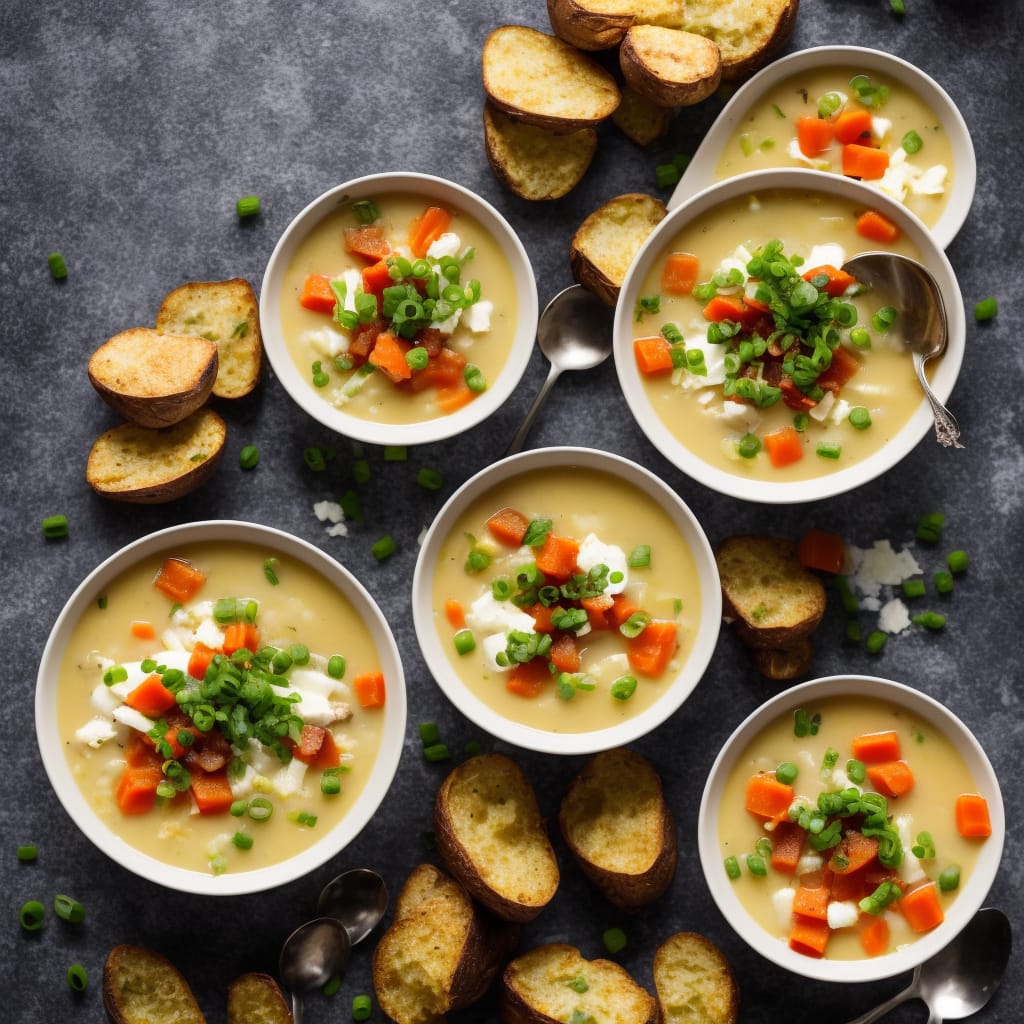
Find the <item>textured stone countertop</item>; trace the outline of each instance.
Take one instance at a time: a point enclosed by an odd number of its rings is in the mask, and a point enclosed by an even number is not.
[[[521,235],[536,272],[541,307],[571,280],[566,255],[572,230],[599,202],[625,191],[655,191],[654,165],[695,147],[721,105],[716,98],[677,116],[669,135],[644,153],[605,125],[596,159],[581,186],[562,201],[532,206],[503,191],[487,165],[482,141],[480,51],[488,31],[509,20],[548,28],[542,1],[458,0],[429,4],[220,2],[61,4],[8,0],[0,13],[0,324],[4,387],[0,522],[5,599],[0,604],[3,644],[9,655],[0,704],[4,910],[0,938],[0,993],[8,1022],[100,1022],[102,965],[109,948],[122,941],[150,945],[170,955],[186,974],[211,1022],[224,1021],[225,984],[243,970],[275,971],[282,939],[310,915],[322,883],[347,867],[369,864],[383,873],[394,892],[423,853],[414,838],[430,827],[430,803],[446,767],[424,763],[414,725],[434,719],[457,747],[473,737],[506,752],[459,717],[430,679],[413,634],[408,591],[420,532],[453,488],[501,454],[547,372],[537,351],[516,394],[487,424],[458,439],[413,450],[410,464],[385,464],[376,450],[364,502],[373,523],[329,539],[311,507],[350,486],[348,446],[295,406],[269,370],[253,397],[222,409],[229,428],[228,455],[212,483],[177,503],[139,509],[104,503],[83,482],[90,443],[115,420],[87,382],[85,363],[98,344],[125,327],[149,323],[163,295],[181,282],[243,276],[258,288],[274,243],[293,215],[324,189],[365,173],[399,168],[450,177],[494,202]],[[206,518],[255,519],[319,545],[353,571],[383,606],[406,660],[410,727],[394,786],[369,827],[331,863],[280,890],[237,899],[177,895],[124,870],[101,854],[72,825],[44,775],[33,728],[33,695],[41,651],[63,603],[88,572],[125,543],[170,524]],[[1019,198],[1021,77],[1013,74],[1020,13],[1014,0],[967,4],[907,0],[904,18],[893,16],[888,0],[804,0],[789,50],[842,41],[890,50],[934,75],[960,105],[978,150],[978,186],[970,216],[948,251],[968,305],[994,294],[1002,311],[989,325],[968,320],[967,352],[952,400],[967,446],[961,451],[942,450],[928,437],[895,469],[852,493],[811,506],[760,506],[707,491],[667,463],[645,439],[621,399],[613,364],[562,379],[530,438],[531,445],[580,444],[608,449],[642,463],[674,487],[695,512],[712,542],[741,531],[797,537],[809,524],[837,532],[860,547],[882,538],[913,549],[928,566],[937,554],[912,543],[914,524],[923,512],[944,511],[948,544],[968,549],[972,561],[949,606],[949,627],[938,637],[915,629],[891,639],[881,657],[841,645],[842,614],[832,602],[818,636],[814,674],[869,673],[903,681],[941,700],[970,726],[1005,779],[1007,849],[989,899],[1022,925],[1021,659],[1018,573],[1024,562],[1021,522],[1024,482],[1020,419],[1024,358],[1010,321],[1024,300],[1019,254],[1024,224]],[[524,931],[524,944],[569,940],[596,957],[603,926],[621,922],[630,939],[620,961],[649,987],[651,952],[676,930],[702,930],[725,950],[739,978],[743,1022],[848,1020],[905,987],[910,975],[854,988],[800,981],[757,956],[721,917],[703,880],[695,843],[696,813],[707,772],[723,741],[746,714],[779,688],[758,677],[732,634],[723,630],[711,665],[691,698],[660,729],[633,745],[659,766],[677,820],[681,862],[669,894],[651,911],[623,921],[589,891],[560,848],[565,883],[550,908]],[[41,932],[25,935],[17,924],[21,904],[66,891],[87,905],[86,924],[69,928],[51,915]],[[307,1000],[308,1022],[347,1020],[352,995],[369,990],[369,944],[358,947],[338,997]],[[581,762],[513,751],[533,779],[546,815]],[[995,1001],[976,1018],[993,1024],[1020,1020],[1024,967],[1018,952]],[[300,454],[307,445],[339,445],[340,456],[323,475],[309,473]],[[416,486],[412,466],[442,469],[445,489],[431,497]],[[44,541],[40,521],[54,512],[67,514],[71,535],[64,541]],[[77,960],[89,969],[90,988],[79,998],[64,983],[65,967]],[[368,548],[385,531],[400,542],[396,556],[378,565]],[[259,194],[262,212],[240,224],[233,206],[245,194]],[[242,473],[236,453],[251,442],[264,456],[256,472]],[[51,281],[45,257],[56,249],[67,259],[67,281]],[[17,864],[14,849],[25,841],[39,844],[38,863]],[[924,1007],[910,1002],[887,1019],[923,1021]],[[494,1021],[492,1001],[452,1019]]]

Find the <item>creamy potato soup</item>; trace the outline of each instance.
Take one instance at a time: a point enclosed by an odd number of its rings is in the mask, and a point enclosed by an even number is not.
[[[300,245],[286,272],[281,301],[282,328],[292,360],[308,377],[314,396],[360,418],[390,424],[413,423],[448,415],[467,405],[500,374],[510,351],[518,318],[511,266],[498,244],[473,217],[457,209],[432,205],[423,197],[386,194],[379,197],[348,202],[318,225]]]
[[[866,250],[885,249],[920,258],[914,247],[883,217],[896,236],[886,243],[873,228],[878,214],[836,196],[786,189],[735,198],[696,218],[672,238],[643,281],[634,316],[634,354],[642,384],[654,411],[673,435],[704,462],[742,478],[784,482],[834,473],[874,453],[903,428],[923,399],[901,333],[900,314],[886,293],[866,290],[840,269],[846,259]]]
[[[982,800],[962,757],[946,737],[908,711],[879,700],[851,696],[824,700],[781,717],[761,732],[739,756],[723,790],[717,828],[726,869],[744,906],[763,928],[804,955],[849,960],[889,953],[941,925],[946,910],[971,873],[984,835],[971,825],[970,802]]]
[[[300,562],[245,544],[201,544],[142,561],[111,585],[100,602],[85,613],[71,635],[58,681],[58,719],[71,772],[99,817],[133,848],[178,867],[216,873],[251,871],[286,859],[306,848],[344,817],[370,776],[379,748],[386,690],[377,653],[355,609],[326,579]]]
[[[664,695],[692,649],[700,614],[700,593],[694,558],[671,518],[657,502],[617,477],[577,466],[532,472],[503,483],[473,502],[453,525],[442,546],[432,585],[437,626],[454,670],[477,697],[500,714],[527,725],[553,732],[579,733],[609,727],[638,714]]]
[[[853,176],[903,203],[927,224],[934,227],[947,204],[955,171],[949,136],[934,111],[908,88],[874,72],[869,75],[851,68],[830,68],[794,75],[770,90],[752,105],[724,149],[715,174],[720,180],[751,170],[775,167],[804,166]]]

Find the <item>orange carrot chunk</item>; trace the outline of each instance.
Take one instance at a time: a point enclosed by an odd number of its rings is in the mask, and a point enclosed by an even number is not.
[[[136,638],[149,640],[155,638],[156,632],[152,623],[148,621],[136,620],[131,623],[130,628],[131,635]]]
[[[900,228],[886,217],[874,210],[869,210],[862,213],[855,223],[855,229],[861,236],[870,240],[882,243],[890,243],[896,240],[900,235]]]
[[[985,798],[977,794],[960,794],[957,799],[955,805],[955,816],[958,832],[965,837],[986,837],[990,835],[992,830],[988,805]]]
[[[392,286],[393,282],[390,276],[389,267],[387,260],[381,260],[364,268],[362,272],[363,288],[365,293],[375,295],[379,300],[382,295],[384,288]]]
[[[299,742],[295,745],[292,751],[294,757],[312,767],[327,768],[337,767],[340,763],[340,755],[332,733],[326,728],[306,723],[301,730]]]
[[[198,680],[204,679],[207,670],[211,661],[218,650],[210,647],[200,641],[195,646],[191,652],[187,668],[187,674]]]
[[[889,154],[883,150],[874,147],[855,143],[843,145],[842,154],[842,171],[845,176],[858,178],[862,180],[877,180],[882,178],[889,166]]]
[[[888,798],[903,796],[914,786],[914,775],[909,765],[904,760],[895,760],[867,766],[867,776],[875,790]]]
[[[840,346],[833,350],[830,365],[822,371],[817,380],[818,386],[837,394],[860,368],[860,361],[845,348]]]
[[[851,750],[854,758],[858,759],[866,764],[876,764],[900,759],[901,755],[899,739],[897,734],[893,729],[879,732],[866,734],[855,737],[851,742]]]
[[[193,598],[206,580],[202,572],[183,559],[171,557],[164,562],[154,579],[154,585],[174,602],[183,603]]]
[[[861,945],[867,955],[872,957],[881,955],[888,951],[889,945],[889,927],[884,915],[863,915],[859,925],[859,937]]]
[[[627,657],[630,665],[636,671],[654,678],[660,677],[667,669],[678,648],[678,625],[672,620],[651,620],[638,636],[628,639],[627,644]]]
[[[461,380],[455,384],[438,388],[436,401],[438,406],[443,413],[450,414],[464,407],[475,398],[478,393],[469,388],[465,381]]]
[[[548,668],[547,663],[543,658],[535,658],[528,662],[517,664],[509,671],[505,686],[507,691],[518,696],[530,699],[537,697],[553,678]]]
[[[553,641],[549,654],[549,659],[558,671],[572,673],[580,671],[581,659],[574,636],[569,633],[562,633]]]
[[[855,278],[850,274],[830,264],[823,264],[807,271],[802,275],[805,280],[813,283],[815,279],[824,275],[828,279],[824,287],[819,287],[819,291],[823,291],[833,298],[843,295],[849,287],[857,283]]]
[[[378,225],[363,225],[356,227],[346,227],[343,232],[345,249],[348,253],[379,261],[391,253],[391,247],[384,234],[383,228]]]
[[[550,531],[545,538],[544,542],[537,552],[535,562],[538,569],[547,576],[560,580],[568,579],[576,570],[579,551],[579,543],[575,538],[557,536]]]
[[[336,297],[331,285],[331,280],[327,275],[317,274],[307,276],[299,297],[299,303],[305,308],[318,313],[332,314],[336,303]]]
[[[794,895],[792,909],[795,914],[820,920],[827,921],[827,910],[830,893],[829,887],[820,883],[820,879],[817,879],[819,884],[808,886],[801,883]]]
[[[789,937],[789,947],[797,953],[820,959],[824,954],[831,931],[826,921],[815,918],[798,915],[794,915]]]
[[[515,508],[506,507],[493,514],[486,520],[485,524],[495,539],[510,547],[519,547],[522,543],[529,525],[529,519]]]
[[[138,766],[128,764],[125,769],[115,790],[115,799],[118,807],[124,815],[135,815],[147,813],[155,806],[157,787],[163,777],[159,764]]]
[[[592,629],[603,630],[609,629],[611,625],[608,618],[608,613],[614,606],[613,596],[603,593],[591,598],[582,598],[579,603],[588,614],[588,622]]]
[[[747,329],[753,328],[764,315],[764,307],[759,304],[754,305],[738,296],[728,295],[718,295],[711,299],[704,307],[702,311],[704,318],[712,322],[730,321],[739,323]]]
[[[772,849],[770,857],[770,862],[772,869],[787,874],[793,874],[796,870],[803,848],[804,840],[806,833],[798,824],[788,821],[780,821],[772,833]]]
[[[239,650],[244,649],[255,653],[260,647],[260,636],[258,627],[251,623],[241,622],[234,622],[227,625],[224,630],[223,649],[224,653],[230,656]]]
[[[793,426],[788,425],[779,429],[766,434],[763,439],[764,448],[772,465],[778,469],[803,459],[803,446],[799,434]]]
[[[814,116],[809,115],[798,118],[797,125],[797,136],[799,148],[805,157],[812,158],[819,156],[828,150],[832,142],[834,135],[832,121]]]
[[[229,811],[233,802],[233,794],[227,776],[227,768],[222,768],[212,772],[207,772],[200,769],[190,770],[191,778],[191,793],[199,814],[220,814]]]
[[[405,355],[412,347],[411,343],[400,338],[388,331],[383,331],[378,334],[373,348],[367,360],[382,371],[393,381],[406,380],[412,376],[412,368],[406,360]]]
[[[843,144],[859,143],[866,144],[870,141],[872,130],[872,118],[870,113],[862,108],[853,108],[845,110],[835,119],[833,127],[836,140]]]
[[[878,840],[872,837],[866,837],[856,830],[851,829],[846,832],[837,846],[833,848],[829,865],[834,874],[839,875],[852,873],[864,867],[874,860],[878,851]]]
[[[696,255],[686,252],[672,252],[666,259],[662,274],[661,290],[674,295],[689,295],[697,283],[699,271],[699,262]]]
[[[408,243],[415,257],[421,258],[425,256],[431,244],[447,231],[451,223],[452,215],[447,210],[434,206],[430,206],[420,216],[414,219],[410,227]]]
[[[445,617],[452,628],[458,630],[465,628],[466,624],[465,612],[461,602],[454,598],[450,598],[445,601],[444,608]]]
[[[898,904],[910,928],[919,933],[930,931],[944,921],[944,915],[934,882],[928,882],[904,894]]]
[[[747,811],[762,819],[780,821],[786,818],[793,799],[794,791],[792,785],[780,782],[775,778],[774,774],[760,772],[750,777],[746,789],[745,807]]]
[[[797,546],[797,558],[805,567],[835,574],[842,570],[845,560],[845,546],[842,538],[837,535],[811,527],[801,538]]]
[[[659,335],[635,339],[633,343],[634,355],[638,369],[645,375],[665,374],[673,369],[672,353],[671,344],[663,337]]]
[[[158,718],[177,704],[176,697],[163,683],[161,675],[154,673],[146,678],[126,696],[125,703],[150,718]]]
[[[384,707],[386,700],[386,689],[384,675],[379,671],[369,671],[356,676],[352,682],[353,690],[361,707],[367,709]]]

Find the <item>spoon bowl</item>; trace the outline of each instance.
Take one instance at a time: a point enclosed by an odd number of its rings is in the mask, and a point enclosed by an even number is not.
[[[963,1019],[975,1013],[987,1004],[998,987],[1007,965],[1012,943],[1010,922],[1004,914],[996,908],[982,908],[955,939],[935,956],[916,967],[910,985],[891,999],[848,1024],[870,1024],[901,1003],[911,998],[921,998],[930,1010],[929,1024],[940,1024],[944,1021]]]
[[[303,1011],[301,996],[321,988],[333,977],[342,975],[349,962],[351,946],[347,930],[341,922],[333,918],[319,917],[300,926],[288,936],[282,948],[279,963],[280,976],[291,996],[293,1024],[302,1024]]]
[[[355,868],[341,874],[326,884],[320,895],[317,906],[317,916],[340,920],[348,935],[350,945],[354,946],[368,936],[386,913],[389,898],[386,884],[380,875],[368,868]]]
[[[613,311],[591,292],[576,284],[565,289],[554,296],[542,312],[538,323],[537,342],[542,352],[551,363],[548,375],[505,455],[511,455],[521,451],[537,414],[558,377],[566,370],[584,370],[594,368],[606,360],[612,351],[612,327]]]
[[[942,355],[946,348],[948,337],[946,312],[937,282],[930,272],[919,262],[900,254],[878,251],[860,254],[847,261],[842,268],[862,283],[873,287],[884,286],[892,291],[898,308],[906,344],[911,349],[914,368],[933,413],[937,440],[945,447],[961,448],[959,424],[933,392],[924,372],[926,362]]]

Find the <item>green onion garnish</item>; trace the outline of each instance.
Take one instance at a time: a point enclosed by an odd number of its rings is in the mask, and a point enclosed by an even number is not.
[[[247,808],[247,812],[250,818],[255,821],[264,821],[270,818],[273,813],[273,805],[267,797],[261,795],[257,795],[249,800]]]
[[[613,698],[619,701],[625,701],[631,698],[637,689],[638,683],[635,677],[627,675],[618,678],[612,684],[610,688],[610,693]]]
[[[948,554],[946,560],[950,571],[954,574],[961,574],[967,570],[968,566],[968,556],[964,550],[955,550]]]
[[[959,887],[961,875],[961,870],[959,866],[955,865],[950,865],[940,873],[938,880],[940,891],[945,892],[950,892],[955,890]]]
[[[240,468],[244,470],[250,470],[256,467],[259,461],[260,455],[258,448],[254,445],[246,445],[240,450],[239,460]]]
[[[919,134],[914,130],[909,130],[904,135],[901,141],[901,145],[905,152],[911,155],[918,153],[923,146],[923,142]]]
[[[80,993],[86,990],[88,983],[88,977],[86,969],[80,964],[76,963],[69,966],[66,975],[66,979],[70,988],[75,992]]]
[[[911,598],[917,598],[925,595],[926,589],[924,581],[919,579],[904,580],[901,586],[901,590],[904,597]]]
[[[993,297],[989,297],[975,304],[974,309],[974,317],[977,322],[984,322],[990,320],[996,316],[998,309],[998,305],[997,300]]]
[[[402,445],[388,445],[384,447],[383,456],[385,462],[403,462],[407,460],[408,456],[408,451],[406,446]]]
[[[54,897],[54,910],[58,917],[70,923],[81,923],[85,917],[85,908],[80,902],[66,895],[59,894]]]
[[[444,761],[450,759],[450,753],[445,743],[438,743],[424,748],[423,754],[426,760],[434,763]]]
[[[37,845],[32,844],[20,845],[17,849],[17,859],[21,862],[26,863],[33,862],[37,859],[38,853]]]
[[[880,630],[873,630],[868,636],[865,641],[865,647],[869,654],[877,654],[881,652],[885,646],[888,638],[886,633]]]
[[[740,877],[741,873],[741,869],[737,857],[733,856],[729,856],[724,859],[724,867],[728,877],[734,880]]]
[[[795,763],[788,761],[779,764],[776,769],[775,774],[776,778],[779,782],[789,785],[798,777],[798,768]]]
[[[863,406],[858,406],[851,409],[848,418],[851,425],[858,430],[864,430],[870,427],[872,422],[869,410]]]
[[[260,202],[258,196],[251,195],[239,198],[236,203],[236,210],[239,217],[244,218],[253,216],[259,212]]]
[[[45,915],[45,909],[42,903],[34,899],[23,904],[20,910],[20,919],[21,927],[27,931],[33,931],[38,930],[42,926]]]
[[[462,656],[472,652],[476,646],[475,637],[470,629],[462,629],[455,634],[453,640],[453,644],[457,653]]]
[[[353,997],[352,1004],[352,1017],[353,1021],[364,1021],[369,1020],[372,1012],[371,996],[364,994],[360,994]]]
[[[62,514],[58,514],[45,517],[42,522],[42,528],[45,539],[56,539],[68,536],[68,521],[66,516]]]
[[[67,276],[67,268],[64,259],[61,254],[57,252],[53,252],[48,255],[47,260],[51,274],[54,280],[64,280]]]
[[[333,678],[340,679],[344,676],[346,669],[346,660],[344,656],[336,654],[328,658],[327,669],[327,673]]]
[[[626,935],[622,929],[618,927],[612,927],[605,930],[602,934],[602,941],[607,952],[614,955],[620,952],[626,947],[627,943]]]
[[[943,614],[927,611],[911,618],[914,623],[922,626],[930,631],[939,631],[945,628],[946,618]]]
[[[441,473],[433,468],[422,467],[418,470],[416,479],[418,484],[425,489],[430,490],[439,490],[443,483],[443,478]]]
[[[384,535],[372,544],[371,548],[371,552],[378,561],[382,561],[393,555],[396,550],[396,544],[392,536],[388,535]]]

